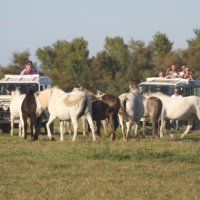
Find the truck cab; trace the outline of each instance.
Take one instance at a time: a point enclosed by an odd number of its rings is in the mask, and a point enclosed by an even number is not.
[[[11,99],[11,92],[17,90],[19,90],[21,94],[25,93],[27,89],[31,87],[35,91],[41,91],[51,87],[52,85],[52,81],[49,77],[45,76],[39,76],[39,74],[29,75],[10,75],[6,74],[5,77],[0,80],[0,127],[4,132],[8,132],[9,131],[10,121],[10,111],[9,111]],[[14,122],[17,123],[17,122],[18,121]]]

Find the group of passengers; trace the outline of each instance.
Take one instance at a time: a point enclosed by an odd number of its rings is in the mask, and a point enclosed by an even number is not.
[[[166,78],[180,78],[192,80],[194,79],[191,71],[189,67],[187,66],[182,65],[184,66],[182,66],[180,71],[179,72],[176,66],[177,65],[173,65],[169,68],[168,68],[165,74],[162,72],[159,73],[159,77]]]

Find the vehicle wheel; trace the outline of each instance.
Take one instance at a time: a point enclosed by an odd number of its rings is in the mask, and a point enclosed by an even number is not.
[[[10,124],[1,124],[1,129],[3,133],[9,133],[11,129]]]

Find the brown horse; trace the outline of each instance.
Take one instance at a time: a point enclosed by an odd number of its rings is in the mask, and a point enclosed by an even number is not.
[[[97,126],[97,134],[100,135],[100,131],[101,121],[104,120],[108,120],[109,123],[111,127],[112,132],[111,135],[111,139],[114,140],[115,138],[115,133],[117,128],[119,124],[118,119],[118,112],[120,108],[120,102],[119,98],[113,95],[109,94],[103,94],[99,96],[98,97],[91,92],[86,89],[80,88],[76,88],[73,90],[79,90],[84,91],[87,96],[91,97],[92,101],[92,119],[96,122]]]
[[[152,124],[153,137],[155,137],[156,131],[159,136],[159,128],[160,120],[162,109],[162,102],[159,98],[155,97],[151,97],[147,98],[143,98],[144,109],[143,122],[143,135],[145,135],[144,131],[146,122],[146,119],[150,119],[150,121]]]

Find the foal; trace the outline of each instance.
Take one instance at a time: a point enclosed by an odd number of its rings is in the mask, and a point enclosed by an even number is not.
[[[42,112],[42,109],[40,105],[38,100],[36,99],[36,95],[38,94],[34,94],[34,90],[30,88],[29,88],[22,103],[21,109],[22,111],[22,116],[23,120],[22,121],[24,129],[24,139],[28,138],[27,137],[27,129],[28,125],[27,122],[27,118],[30,118],[31,126],[30,124],[31,134],[31,139],[33,140],[37,140],[38,138],[39,129],[37,123],[39,118],[38,118]],[[33,135],[33,127],[35,131]]]

